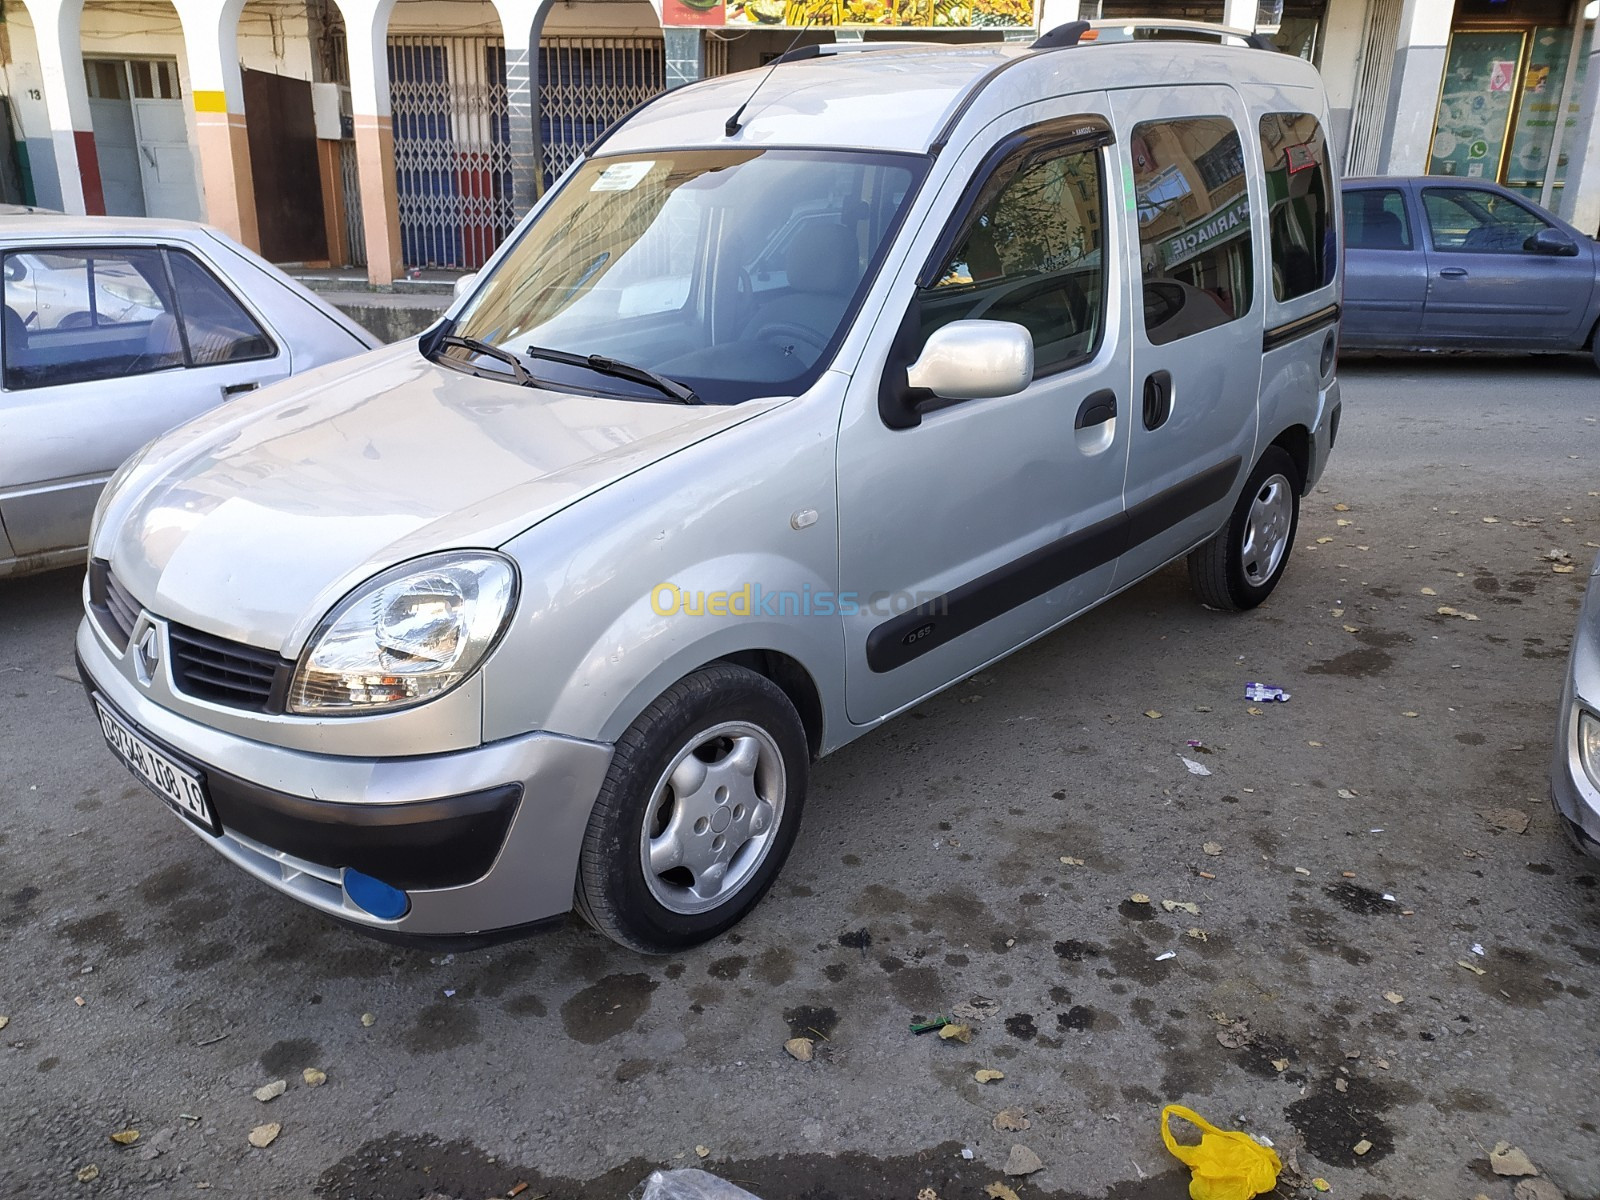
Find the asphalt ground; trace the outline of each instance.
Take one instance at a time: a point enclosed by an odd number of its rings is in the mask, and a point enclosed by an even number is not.
[[[817,765],[798,847],[769,898],[739,930],[691,954],[640,958],[572,923],[516,944],[451,955],[398,949],[361,938],[247,878],[213,853],[109,756],[71,668],[79,582],[68,572],[0,585],[0,1016],[0,1196],[479,1197],[621,1198],[655,1168],[701,1166],[767,1199],[978,1197],[1002,1179],[1021,1197],[1184,1197],[1188,1174],[1161,1146],[1158,1114],[1168,1101],[1271,1140],[1287,1163],[1277,1195],[1308,1195],[1319,1177],[1337,1199],[1511,1197],[1515,1181],[1489,1169],[1490,1148],[1512,1142],[1569,1198],[1600,1195],[1600,867],[1569,849],[1548,806],[1546,778],[1566,648],[1600,530],[1600,379],[1587,361],[1430,359],[1346,363],[1342,436],[1323,483],[1306,502],[1293,563],[1269,604],[1245,616],[1207,612],[1191,599],[1181,564]],[[962,1013],[972,1041],[910,1033],[910,1021]],[[1002,1166],[1020,1143],[1043,1169],[1007,1179]],[[1285,687],[1289,703],[1249,704],[1248,681]],[[795,1035],[815,1042],[810,1063],[784,1052]],[[994,1128],[1006,1108],[1021,1110],[1027,1129]],[[246,1139],[268,1122],[282,1127],[265,1149]],[[252,1091],[281,1078],[288,1090],[265,1104]]]

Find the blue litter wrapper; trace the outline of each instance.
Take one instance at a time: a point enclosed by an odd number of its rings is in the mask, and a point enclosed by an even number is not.
[[[1288,702],[1291,695],[1280,687],[1254,682],[1247,682],[1245,690],[1245,697],[1248,701],[1257,702]]]

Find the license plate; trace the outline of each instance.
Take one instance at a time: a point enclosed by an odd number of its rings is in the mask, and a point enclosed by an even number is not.
[[[219,832],[200,773],[153,746],[125,723],[98,695],[94,700],[104,737],[115,754],[145,783],[176,811],[213,834]]]

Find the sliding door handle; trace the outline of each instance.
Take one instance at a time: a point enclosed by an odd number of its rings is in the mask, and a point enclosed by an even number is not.
[[[1103,389],[1092,394],[1083,401],[1078,411],[1075,422],[1074,430],[1081,430],[1100,425],[1115,419],[1117,412],[1117,396],[1111,389]]]

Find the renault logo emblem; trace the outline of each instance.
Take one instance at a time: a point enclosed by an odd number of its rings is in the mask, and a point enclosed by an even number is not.
[[[147,627],[136,647],[136,667],[140,682],[148,687],[152,682],[159,663],[159,640],[156,627]]]

